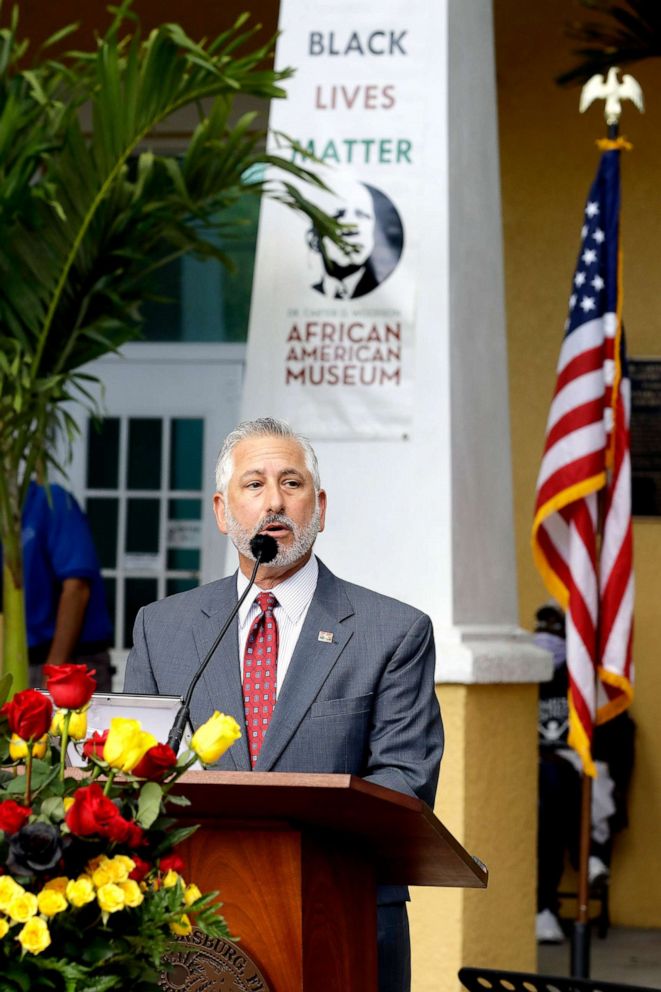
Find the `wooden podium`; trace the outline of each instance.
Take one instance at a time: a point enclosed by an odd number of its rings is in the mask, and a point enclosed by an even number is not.
[[[223,911],[232,933],[240,937],[240,945],[262,973],[270,992],[374,992],[376,988],[376,884],[486,887],[488,871],[465,851],[423,802],[349,775],[271,773],[188,772],[173,790],[186,795],[192,805],[180,809],[178,819],[202,824],[200,828],[182,847],[187,877],[204,890],[219,889]]]

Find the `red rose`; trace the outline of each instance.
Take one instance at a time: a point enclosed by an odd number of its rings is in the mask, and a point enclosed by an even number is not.
[[[126,833],[126,822],[113,801],[103,794],[101,787],[97,782],[90,785],[78,788],[74,794],[74,802],[66,813],[65,819],[69,828],[74,835],[81,836],[98,835],[108,837],[112,840],[123,840]]]
[[[92,676],[96,674],[95,670],[88,670],[86,665],[66,664],[59,665],[44,665],[43,671],[46,678],[46,687],[56,706],[61,709],[76,710],[80,709],[87,704],[96,688],[96,681]]]
[[[160,859],[159,864],[159,872],[166,873],[171,870],[179,874],[183,874],[185,867],[184,862],[181,856],[174,853],[172,853]]]
[[[144,832],[143,828],[133,821],[126,821],[125,819],[126,832],[122,842],[126,844],[129,848],[133,849],[144,844]]]
[[[53,706],[51,701],[48,697],[34,689],[26,689],[15,694],[12,700],[3,705],[0,713],[7,716],[10,732],[19,736],[23,741],[38,740],[47,733],[51,725]]]
[[[142,881],[150,871],[152,866],[135,854],[132,854],[131,857],[135,864],[134,869],[130,872],[129,877],[131,879],[138,882]]]
[[[157,744],[148,750],[135,768],[133,768],[132,773],[135,777],[156,781],[160,781],[176,763],[178,757],[173,750],[166,744]]]
[[[136,847],[143,843],[144,831],[139,825],[124,818],[113,801],[103,794],[101,787],[97,782],[78,788],[74,794],[74,802],[67,812],[65,818],[68,827],[75,836],[86,836],[95,835],[109,839],[111,842],[125,844],[132,848]]]
[[[31,808],[20,805],[13,800],[7,800],[0,803],[0,830],[2,830],[7,834],[17,833],[24,826],[32,812]]]
[[[89,759],[93,757],[103,760],[103,750],[109,731],[107,728],[102,732],[95,731],[90,738],[85,741],[82,750],[83,756]]]

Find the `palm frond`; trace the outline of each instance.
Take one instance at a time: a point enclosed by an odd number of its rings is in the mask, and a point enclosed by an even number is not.
[[[624,5],[603,0],[581,0],[584,6],[600,14],[602,19],[570,23],[566,32],[569,38],[580,43],[580,47],[573,49],[572,54],[580,59],[576,65],[556,78],[558,84],[563,85],[583,83],[593,75],[599,73],[604,74],[612,65],[625,66],[645,59],[661,57],[661,4],[656,0],[625,0]]]
[[[281,84],[292,72],[269,69],[274,39],[258,44],[255,27],[243,16],[213,40],[194,41],[176,24],[163,24],[145,36],[128,0],[114,11],[113,23],[91,52],[73,50],[48,59],[45,51],[75,31],[75,25],[64,27],[30,63],[28,44],[19,37],[17,7],[0,30],[0,280],[0,463],[6,484],[0,485],[0,532],[5,533],[21,517],[17,511],[34,467],[50,459],[53,431],[60,428],[70,437],[73,428],[65,405],[75,396],[89,405],[91,400],[78,370],[89,361],[116,350],[139,333],[141,304],[148,293],[151,272],[178,255],[192,253],[231,264],[225,251],[204,234],[211,228],[223,229],[225,211],[244,196],[270,195],[307,214],[335,240],[341,231],[286,180],[288,175],[304,181],[317,181],[304,167],[265,152],[265,136],[253,113],[232,121],[233,102],[238,93],[264,100],[285,96]],[[143,151],[145,139],[175,112],[187,106],[205,109],[181,159]],[[255,180],[250,177],[256,165],[278,165],[284,179]],[[83,132],[78,113],[83,103],[89,107],[91,133]]]

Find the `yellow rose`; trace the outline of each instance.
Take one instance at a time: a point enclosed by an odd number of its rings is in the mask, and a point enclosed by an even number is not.
[[[195,883],[191,883],[185,888],[184,895],[184,899],[186,906],[190,906],[199,899],[200,899],[202,894],[198,887]]]
[[[108,736],[104,747],[103,758],[110,766],[124,772],[130,772],[139,762],[147,751],[158,743],[156,738],[142,729],[139,721],[120,717],[116,717],[111,720]]]
[[[24,950],[36,955],[42,952],[51,942],[50,934],[46,922],[38,916],[29,920],[18,934],[16,939],[20,942]]]
[[[233,717],[225,715],[215,711],[210,719],[200,726],[194,734],[191,741],[191,747],[200,759],[202,763],[207,765],[215,763],[241,735],[239,726]]]
[[[77,741],[86,739],[87,733],[87,710],[75,711],[72,713],[69,725],[69,738]]]
[[[79,908],[95,899],[95,890],[91,879],[86,876],[82,876],[78,879],[69,881],[66,890],[66,898],[74,907]]]
[[[62,894],[65,895],[67,886],[70,880],[65,876],[61,876],[50,880],[44,884],[42,891],[53,890]]]
[[[171,932],[179,936],[187,936],[192,930],[192,925],[189,917],[184,913],[177,922],[170,922],[170,928]]]
[[[37,898],[34,894],[24,891],[14,896],[9,904],[7,912],[13,921],[24,923],[37,914],[38,910]]]
[[[27,743],[20,737],[16,734],[12,734],[9,745],[9,749],[10,757],[15,761],[27,757]],[[48,739],[48,735],[46,734],[34,743],[32,750],[33,758],[43,758],[46,752]]]
[[[135,861],[126,855],[117,855],[111,860],[117,872],[119,869],[119,874],[115,881],[126,881],[136,865]]]
[[[69,739],[74,740],[81,740],[86,738],[87,732],[87,713],[85,709],[81,711],[71,711],[71,715],[69,723]],[[51,724],[50,733],[55,736],[61,737],[64,729],[64,720],[67,710],[55,710]]]
[[[7,912],[9,906],[13,898],[19,894],[25,891],[12,877],[8,875],[0,876],[0,911]]]
[[[43,889],[37,896],[37,902],[39,911],[43,916],[51,917],[67,909],[68,905],[66,898],[62,893],[55,890]]]
[[[16,734],[12,734],[9,745],[9,752],[11,759],[15,761],[26,757],[27,753],[27,743]]]
[[[135,866],[135,862],[129,857],[122,855],[117,855],[102,866],[108,876],[107,880],[116,883],[125,882],[128,878],[130,873]],[[96,872],[94,876],[95,884],[100,885],[96,880]]]
[[[118,856],[114,858],[104,861],[93,871],[92,876],[93,881],[97,888],[109,882],[118,883],[127,880],[131,870],[135,867],[135,863],[129,858],[124,856]]]
[[[118,884],[124,894],[126,906],[132,908],[139,906],[144,901],[144,896],[137,882],[129,879]]]
[[[124,892],[119,886],[113,883],[108,883],[100,887],[97,892],[97,902],[104,913],[112,913],[123,909],[126,901]]]
[[[98,867],[92,874],[92,880],[97,889],[98,889],[105,885],[118,881],[118,878],[113,877],[113,873],[110,867],[110,862],[106,862]]]
[[[4,938],[7,933],[9,929],[9,925],[8,921],[4,918],[0,918],[0,939]]]
[[[181,880],[183,885],[183,880],[179,874],[170,868],[164,876],[162,880],[162,884],[164,888],[174,887]]]
[[[109,860],[108,856],[104,854],[100,854],[95,857],[88,862],[85,869],[85,872],[92,875],[97,868],[101,865]]]

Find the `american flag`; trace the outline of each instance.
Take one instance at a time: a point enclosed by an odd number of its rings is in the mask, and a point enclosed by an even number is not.
[[[535,562],[550,593],[560,602],[566,614],[570,725],[569,742],[581,756],[586,774],[595,775],[591,749],[593,727],[627,708],[633,693],[632,639],[634,584],[633,580],[629,432],[630,395],[621,318],[621,260],[619,248],[620,142],[608,142],[587,200],[566,325],[557,370],[556,386],[547,423],[545,447],[538,479],[532,541]]]

